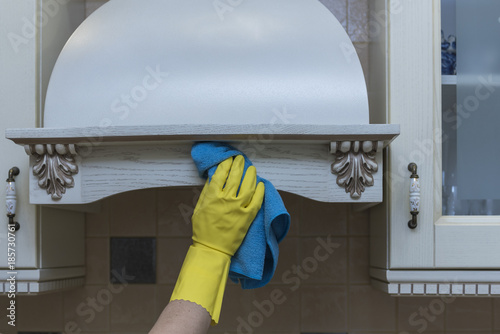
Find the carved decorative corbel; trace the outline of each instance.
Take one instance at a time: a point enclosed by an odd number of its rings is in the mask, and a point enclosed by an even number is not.
[[[337,174],[337,184],[341,187],[345,188],[346,193],[350,193],[351,197],[355,199],[360,198],[366,187],[373,186],[374,182],[373,174],[378,171],[378,165],[376,161],[376,155],[378,151],[382,150],[383,142],[379,141],[345,141],[341,142],[335,142],[331,143],[330,148],[331,153],[336,155],[335,160],[331,167],[332,173]]]
[[[35,162],[33,166],[33,173],[38,180],[38,184],[41,188],[46,190],[53,200],[58,200],[62,198],[62,195],[66,193],[66,189],[74,187],[74,180],[73,176],[78,173],[78,166],[75,159],[77,152],[76,148],[74,144],[36,144],[34,145],[25,145],[25,150],[27,154],[35,157]]]

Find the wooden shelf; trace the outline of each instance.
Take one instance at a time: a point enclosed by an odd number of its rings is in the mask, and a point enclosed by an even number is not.
[[[456,85],[457,83],[457,76],[455,75],[442,75],[442,85]]]
[[[276,125],[263,124],[251,125],[212,125],[176,125],[142,126],[89,127],[6,129],[6,137],[19,145],[40,144],[72,144],[87,145],[98,141],[102,143],[151,142],[162,141],[166,142],[175,141],[224,141],[261,140],[281,142],[292,141],[327,143],[348,140],[371,140],[384,141],[384,146],[390,143],[399,133],[399,125],[389,124],[341,125]]]

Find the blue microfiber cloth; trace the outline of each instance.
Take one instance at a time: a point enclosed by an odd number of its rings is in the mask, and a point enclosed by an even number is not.
[[[249,289],[261,287],[267,284],[273,276],[278,262],[279,250],[278,244],[287,234],[290,224],[290,217],[277,190],[269,181],[257,176],[257,182],[262,181],[265,185],[265,192],[263,204],[247,233],[245,238],[240,247],[232,258],[229,275],[232,281],[236,283],[240,282],[243,289]],[[243,155],[245,159],[245,170],[253,164],[243,153],[230,145],[220,142],[200,142],[194,144],[191,151],[192,157],[199,171],[200,176],[204,178],[211,178],[217,168],[218,164],[230,157]]]

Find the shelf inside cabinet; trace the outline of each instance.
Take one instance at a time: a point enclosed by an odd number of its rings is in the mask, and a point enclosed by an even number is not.
[[[457,76],[455,75],[442,75],[442,85],[451,85],[455,86],[457,83]]]

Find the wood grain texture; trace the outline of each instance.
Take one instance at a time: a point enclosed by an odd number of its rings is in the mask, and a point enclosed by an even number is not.
[[[118,193],[146,188],[194,186],[203,185],[204,180],[200,178],[190,155],[191,143],[177,143],[173,144],[157,143],[130,145],[101,145],[89,147],[87,151],[81,150],[79,158],[80,171],[75,177],[75,187],[67,190],[66,195],[57,203],[64,204],[89,203]],[[319,201],[332,202],[365,203],[378,202],[382,201],[382,152],[376,153],[376,160],[381,168],[374,176],[374,186],[368,187],[359,200],[352,199],[345,189],[338,186],[336,182],[337,178],[330,170],[335,156],[328,152],[329,144],[263,144],[244,142],[234,144],[246,154],[257,168],[258,174],[272,182],[277,189],[293,193]],[[30,202],[40,204],[55,204],[47,194],[40,189],[33,175],[31,181]]]
[[[235,125],[228,124],[216,125],[188,125],[177,124],[173,125],[149,126],[121,126],[99,127],[69,128],[42,128],[6,129],[6,137],[18,144],[72,144],[87,145],[96,142],[100,143],[113,142],[176,141],[181,140],[185,141],[218,140],[253,140],[257,141],[270,140],[310,140],[324,143],[333,141],[352,140],[380,140],[388,144],[399,134],[399,125],[391,124],[337,125],[305,125],[293,124],[285,125],[281,124]]]
[[[500,218],[497,216],[484,217],[470,216],[463,216],[461,217],[446,217],[438,221],[435,226],[435,237],[436,243],[435,252],[436,267],[443,268],[482,268],[487,269],[496,268],[500,268]],[[500,283],[500,273],[496,280]]]
[[[439,2],[427,1],[390,1],[400,3],[391,8],[400,8],[389,15],[390,23],[388,27],[389,49],[389,123],[401,124],[401,135],[389,148],[389,177],[390,235],[389,240],[390,268],[432,268],[434,264],[433,238],[434,234],[434,160],[435,149],[434,130],[434,115],[439,112],[434,101],[436,88],[434,78],[437,74],[435,66],[435,56],[439,51],[435,46],[436,22],[439,22]],[[409,162],[416,162],[421,184],[421,210],[418,216],[418,227],[413,230],[408,228],[408,221],[411,217],[409,203],[409,189],[410,173],[407,168]]]

